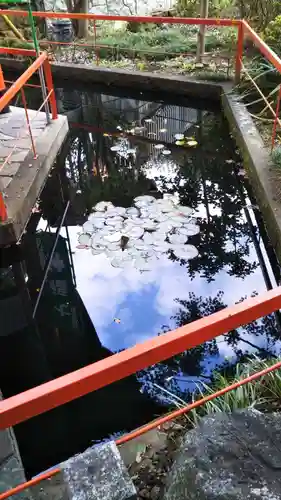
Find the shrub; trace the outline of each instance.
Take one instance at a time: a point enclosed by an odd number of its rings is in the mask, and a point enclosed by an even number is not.
[[[278,15],[274,20],[270,22],[264,32],[264,38],[267,43],[279,53],[281,53],[281,15]]]

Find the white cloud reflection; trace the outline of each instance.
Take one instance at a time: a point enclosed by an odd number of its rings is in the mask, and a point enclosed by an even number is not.
[[[105,255],[92,256],[91,250],[76,249],[78,228],[69,227],[72,248],[75,252],[73,256],[78,290],[96,329],[101,342],[112,351],[129,347],[156,335],[161,331],[163,324],[173,329],[175,322],[170,318],[180,309],[175,299],[187,299],[191,292],[198,296],[215,298],[220,290],[224,291],[223,302],[230,305],[240,300],[242,296],[251,296],[254,292],[261,293],[265,292],[265,287],[260,268],[253,271],[245,280],[230,276],[225,269],[217,274],[215,281],[209,283],[199,276],[191,280],[185,267],[164,257],[158,261],[151,272],[141,273],[137,270],[130,268],[125,270],[113,268]],[[217,339],[221,358],[230,357],[234,354],[222,336]],[[247,334],[244,330],[243,337],[262,347],[266,347],[266,339]],[[251,263],[257,258],[253,248],[248,259]],[[240,342],[238,347],[252,349]],[[116,317],[120,318],[120,324],[114,323]]]

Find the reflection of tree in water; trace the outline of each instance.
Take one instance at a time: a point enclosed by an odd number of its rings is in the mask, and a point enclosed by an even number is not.
[[[225,125],[223,121],[214,119],[205,123],[198,138],[199,131],[195,132],[196,138],[202,146],[202,154],[198,154],[198,150],[190,157],[190,153],[184,157],[180,156],[178,175],[173,182],[172,188],[167,188],[165,179],[161,178],[161,191],[166,192],[178,191],[181,204],[190,206],[196,210],[199,206],[204,214],[197,217],[197,221],[200,226],[200,234],[195,237],[191,238],[189,242],[194,244],[199,252],[198,257],[188,262],[188,269],[189,277],[194,278],[197,272],[209,282],[214,281],[216,274],[223,269],[227,268],[227,274],[242,278],[252,273],[258,266],[258,262],[249,262],[247,258],[250,253],[251,233],[250,228],[243,214],[244,202],[237,187],[237,167],[235,163],[239,163],[239,157],[229,165],[226,161],[233,156],[232,147],[224,129]],[[213,151],[213,154],[205,155],[206,151]],[[184,260],[180,262],[185,266]],[[173,256],[173,260],[179,260]]]
[[[195,386],[190,389],[190,383],[206,378],[210,381],[213,370],[230,372],[235,363],[245,361],[250,354],[255,350],[261,358],[271,356],[279,336],[275,321],[274,314],[272,314],[246,325],[241,329],[236,329],[217,339],[213,339],[181,353],[169,359],[142,371],[138,374],[144,385],[144,389],[149,393],[159,393],[156,384],[167,389],[177,396],[188,399]],[[224,309],[226,305],[223,301],[223,292],[219,291],[215,297],[202,297],[190,292],[188,300],[175,299],[181,308],[171,319],[174,323],[173,327],[177,328]],[[219,343],[224,342],[232,349],[233,355],[227,360],[220,357]],[[160,334],[168,332],[170,329],[166,324]],[[185,387],[185,377],[188,377],[189,387]],[[243,297],[241,301],[247,298]]]

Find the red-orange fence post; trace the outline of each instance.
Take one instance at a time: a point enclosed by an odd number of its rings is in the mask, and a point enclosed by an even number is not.
[[[236,52],[235,73],[235,84],[239,84],[241,78],[241,74],[243,50],[244,29],[244,27],[243,22],[240,22],[238,29],[237,45]]]
[[[271,151],[273,150],[275,143],[277,126],[279,113],[280,109],[281,91],[281,85],[280,85],[277,99],[277,103],[276,107],[275,116],[272,133]]]
[[[57,111],[57,107],[55,94],[51,69],[50,63],[48,59],[46,59],[43,64],[47,88],[50,95],[49,99],[51,108],[52,116],[53,120],[57,119],[58,114]]]
[[[3,195],[0,191],[0,219],[2,222],[6,221],[8,217],[7,215],[7,211],[3,196]]]

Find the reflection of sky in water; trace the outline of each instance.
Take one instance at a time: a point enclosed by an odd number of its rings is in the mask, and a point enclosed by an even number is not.
[[[219,291],[223,291],[222,302],[227,305],[235,304],[243,297],[248,297],[255,293],[263,293],[266,289],[263,277],[259,266],[250,273],[245,279],[230,275],[226,267],[215,275],[215,280],[209,283],[197,273],[194,279],[190,278],[186,271],[186,267],[170,260],[165,255],[157,261],[151,272],[141,273],[134,268],[118,269],[112,267],[109,260],[105,255],[93,256],[90,250],[76,249],[79,228],[69,227],[72,246],[75,251],[73,256],[77,281],[77,288],[97,331],[102,344],[114,352],[124,349],[146,340],[158,334],[162,331],[177,328],[176,320],[172,317],[179,311],[180,307],[175,299],[186,300],[191,292],[197,297],[208,297],[215,298]],[[227,359],[234,359],[233,349],[221,335],[217,340],[218,353],[207,357],[201,362],[202,374],[208,375],[218,364],[222,364]],[[189,381],[197,381],[201,379],[176,370],[174,382],[180,392],[192,387]],[[239,332],[243,339],[266,349],[269,348],[267,338],[249,333],[242,327]],[[244,351],[255,352],[254,348],[239,340],[236,348]],[[247,261],[254,263],[257,259],[255,248],[251,245]],[[201,217],[205,209],[199,206],[197,213]],[[273,349],[270,345],[272,351],[278,352],[279,347],[279,341]],[[226,243],[226,248],[231,249],[233,245],[230,241]],[[119,318],[121,323],[115,323],[113,318]],[[264,258],[269,263],[265,251]],[[169,383],[164,385],[169,388]]]
[[[93,257],[90,250],[75,249],[74,260],[78,290],[97,330],[100,339],[105,346],[115,351],[129,347],[158,334],[165,324],[172,329],[176,326],[171,317],[179,310],[175,298],[186,299],[189,293],[193,292],[197,296],[208,296],[215,297],[220,290],[224,291],[223,301],[228,305],[234,304],[243,297],[252,295],[253,292],[261,293],[265,291],[265,285],[259,268],[253,271],[246,280],[231,276],[224,270],[218,273],[214,282],[207,283],[205,279],[198,276],[192,280],[187,275],[184,268],[177,262],[173,262],[165,257],[159,260],[151,272],[141,274],[135,269],[117,269],[111,266],[110,261],[103,255]],[[70,234],[73,246],[76,246],[78,229],[70,227]],[[219,348],[222,355],[229,355],[232,351],[228,346],[222,343]],[[254,262],[256,258],[253,248],[249,257],[249,262]],[[118,324],[112,321],[116,316],[122,321]]]
[[[254,294],[266,292],[266,286],[249,226],[249,219],[253,226],[255,234],[259,237],[259,232],[254,213],[250,208],[248,222],[243,209],[244,204],[249,202],[242,177],[233,174],[239,170],[239,158],[235,154],[225,126],[215,114],[203,112],[198,114],[195,109],[132,100],[128,102],[107,96],[103,103],[103,115],[101,128],[106,131],[117,129],[110,122],[110,114],[116,105],[116,116],[120,114],[119,104],[130,107],[132,112],[122,111],[125,125],[120,120],[122,130],[130,127],[129,122],[146,126],[143,138],[125,140],[94,130],[89,134],[91,145],[96,150],[91,167],[106,169],[102,181],[110,193],[114,193],[116,205],[122,205],[123,187],[126,192],[126,175],[134,170],[135,177],[125,196],[125,201],[133,206],[130,189],[135,189],[137,194],[147,194],[148,184],[140,175],[140,171],[155,182],[158,192],[179,192],[181,204],[192,206],[201,228],[200,234],[190,239],[189,243],[194,244],[199,251],[199,261],[194,265],[195,260],[181,264],[162,255],[150,272],[141,273],[134,268],[116,269],[105,255],[93,256],[90,249],[77,248],[78,234],[82,228],[73,226],[69,228],[78,291],[85,305],[102,344],[113,352],[122,350],[179,326],[179,315],[184,306],[178,302],[197,299],[200,316],[214,312],[215,304],[231,305]],[[256,351],[255,346],[277,352],[279,346],[274,337],[275,329],[272,324],[272,339],[263,334],[263,320],[256,323],[256,328],[239,328],[240,339],[234,342],[235,350],[223,336],[216,339],[218,352],[206,352],[200,360],[201,375],[208,375],[216,365],[222,365],[228,357],[235,359],[235,353]],[[175,373],[181,375],[176,388],[183,391],[188,387],[187,380],[196,378],[187,364],[183,368],[180,364],[168,370],[161,382],[168,388],[167,378]],[[199,145],[194,154],[188,155],[183,148],[174,148],[175,134],[187,131],[198,141]],[[105,200],[102,194],[103,189],[94,178],[91,183],[95,193],[94,202]],[[260,239],[259,243],[272,284],[276,285],[267,254]],[[70,162],[75,160],[79,144],[78,138],[72,160],[66,160],[69,178],[74,180]],[[163,142],[170,153],[166,157],[158,146]],[[156,375],[157,369],[151,368],[152,381],[160,382]],[[83,186],[77,182],[77,194],[83,198]],[[121,156],[115,149],[122,141],[123,147]],[[153,119],[145,120],[147,112],[152,109]],[[124,148],[134,152],[128,156],[122,152]],[[94,122],[92,116],[87,115],[86,121]],[[192,310],[189,315],[189,321],[194,319]],[[110,179],[113,173],[114,179],[110,186]],[[96,151],[106,151],[106,156]],[[201,128],[196,123],[200,118]],[[93,116],[95,108],[90,108]],[[117,324],[114,318],[121,319]],[[139,186],[144,188],[138,193]],[[97,109],[101,109],[97,100]]]

